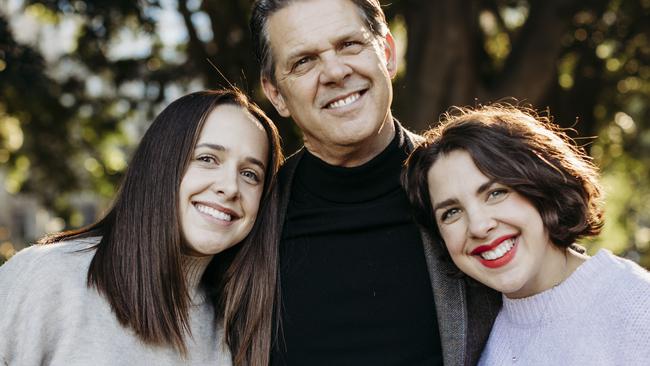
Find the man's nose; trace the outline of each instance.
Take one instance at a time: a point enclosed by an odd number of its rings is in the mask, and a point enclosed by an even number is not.
[[[343,82],[347,76],[351,74],[352,70],[342,57],[333,53],[331,54],[322,55],[322,68],[320,76],[320,82],[324,84],[333,84],[337,85]]]

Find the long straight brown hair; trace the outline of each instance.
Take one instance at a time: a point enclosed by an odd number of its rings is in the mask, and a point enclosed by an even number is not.
[[[187,168],[195,145],[208,114],[220,104],[238,105],[250,112],[263,126],[267,135],[269,159],[258,216],[249,235],[239,244],[215,256],[202,278],[202,283],[208,290],[218,318],[224,322],[227,343],[231,350],[235,365],[268,365],[269,359],[273,304],[276,296],[278,225],[276,218],[278,198],[275,176],[283,159],[278,131],[268,117],[240,91],[234,88],[193,93],[177,99],[158,115],[143,137],[133,156],[112,207],[101,220],[85,228],[55,234],[41,239],[38,243],[45,244],[84,237],[101,236],[87,274],[88,286],[97,288],[107,299],[120,323],[133,329],[142,340],[150,344],[172,346],[184,355],[187,351],[184,339],[189,333],[189,314],[190,300],[181,263],[182,243],[178,204],[180,183]]]

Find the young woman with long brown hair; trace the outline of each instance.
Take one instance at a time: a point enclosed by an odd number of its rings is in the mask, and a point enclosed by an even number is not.
[[[133,157],[112,207],[100,221],[83,229],[55,234],[20,252],[0,268],[0,365],[113,365],[118,364],[183,365],[268,365],[273,306],[276,289],[277,245],[275,174],[283,158],[277,129],[262,111],[237,90],[194,92],[175,101],[160,113],[145,134]]]

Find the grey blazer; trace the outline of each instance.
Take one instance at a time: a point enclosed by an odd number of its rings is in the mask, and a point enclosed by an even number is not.
[[[424,229],[420,228],[423,245],[433,292],[442,347],[444,364],[448,366],[458,366],[475,365],[478,361],[483,348],[488,338],[492,325],[501,306],[501,295],[497,292],[477,283],[470,282],[462,278],[455,278],[449,275],[455,269],[453,264],[442,259],[444,251],[441,243],[436,243]],[[296,167],[304,154],[304,147],[287,159],[279,173],[280,203],[279,222],[284,223]],[[395,121],[397,134],[400,141],[400,146],[406,146],[408,154],[412,151],[415,143],[422,138],[407,130]]]

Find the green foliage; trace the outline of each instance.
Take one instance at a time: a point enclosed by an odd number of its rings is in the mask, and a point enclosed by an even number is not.
[[[13,194],[23,193],[35,195],[70,227],[86,222],[71,202],[80,193],[93,193],[104,208],[112,197],[132,151],[155,114],[172,99],[189,91],[234,83],[252,94],[279,125],[288,154],[301,144],[296,126],[278,116],[260,92],[257,66],[252,56],[247,25],[250,1],[64,0],[24,0],[19,9],[8,15],[9,5],[0,7],[0,170],[5,174],[4,189]],[[395,89],[394,114],[413,129],[422,130],[451,104],[473,104],[511,96],[550,110],[559,124],[576,129],[578,141],[588,143],[590,152],[603,171],[603,181],[608,191],[607,224],[602,237],[590,243],[592,250],[604,246],[638,259],[650,268],[650,114],[650,0],[627,1],[617,0],[550,0],[542,2],[519,0],[394,0],[384,8],[397,38],[407,44]],[[28,40],[9,24],[17,13],[34,21],[36,37]],[[68,29],[59,49],[47,51],[48,33]],[[172,18],[180,25],[175,33],[167,26]]]

